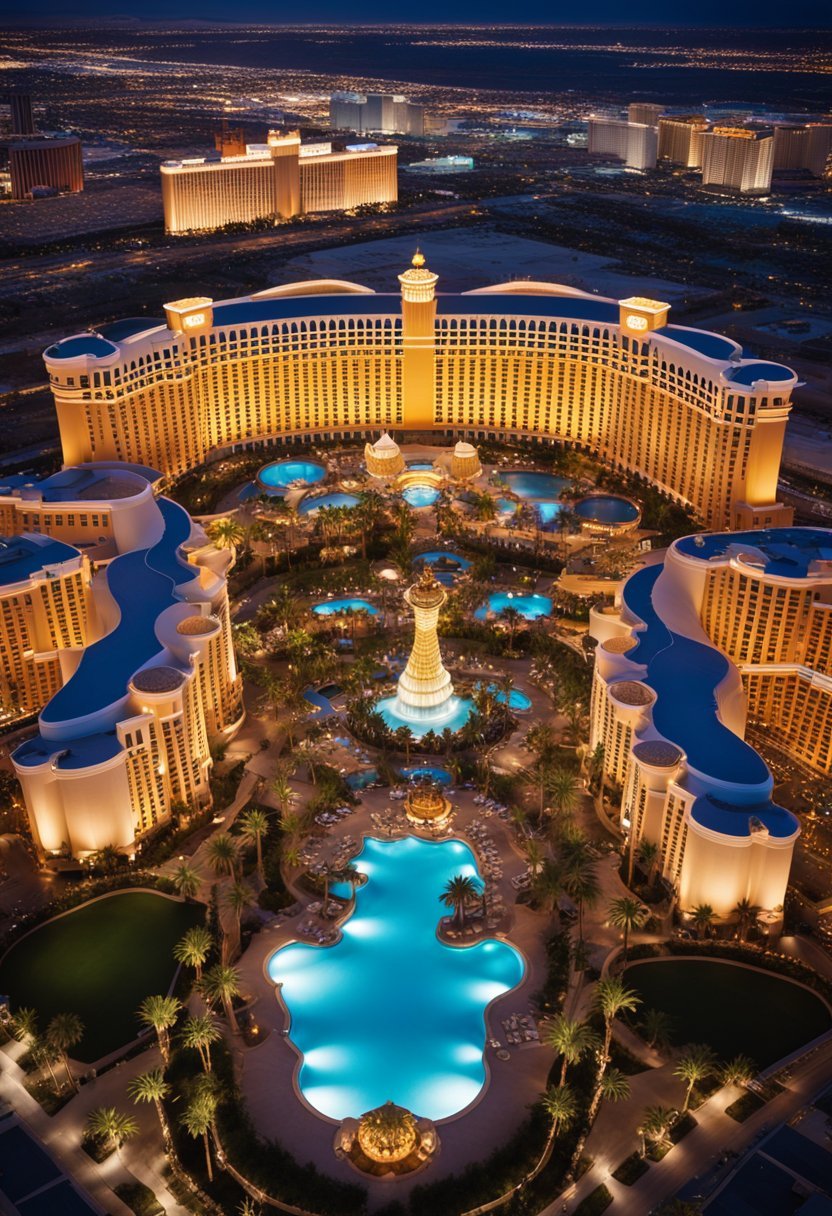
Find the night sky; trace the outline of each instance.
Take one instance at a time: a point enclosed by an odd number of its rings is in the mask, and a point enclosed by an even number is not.
[[[70,9],[65,0],[36,0],[17,12],[13,24],[54,18],[56,26],[69,18],[72,23],[90,17],[125,17],[147,21],[176,19],[289,23],[299,21],[349,23],[374,22],[512,23],[578,24],[642,24],[699,26],[720,25],[757,27],[828,28],[832,25],[832,7],[827,0],[739,0],[697,0],[669,5],[663,0],[587,0],[581,4],[526,0],[509,5],[503,0],[318,0],[311,11],[297,5],[265,0],[240,0],[231,6],[227,0],[203,0],[193,6],[179,0],[75,0]]]

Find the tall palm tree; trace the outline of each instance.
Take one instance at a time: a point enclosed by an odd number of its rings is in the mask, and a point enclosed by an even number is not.
[[[237,842],[226,832],[221,832],[210,838],[206,846],[206,855],[213,872],[218,876],[225,874],[231,877],[235,875],[239,856]]]
[[[657,1105],[645,1109],[638,1132],[641,1138],[641,1157],[646,1156],[646,1140],[650,1140],[658,1144],[667,1143],[669,1129],[672,1124],[674,1116],[674,1110]]]
[[[603,1100],[614,1102],[626,1100],[630,1097],[631,1089],[629,1079],[619,1068],[609,1068],[600,1080],[601,1096]]]
[[[477,886],[471,876],[457,875],[449,880],[439,898],[446,907],[454,909],[454,919],[459,928],[464,927],[466,903],[477,896],[478,892]]]
[[[260,807],[251,807],[240,817],[241,833],[243,839],[254,843],[256,848],[256,870],[257,876],[261,883],[264,881],[262,842],[269,830],[269,815]]]
[[[190,1016],[185,1022],[182,1028],[181,1039],[183,1045],[198,1051],[204,1071],[209,1074],[212,1070],[212,1064],[210,1046],[221,1039],[221,1032],[212,1014]]]
[[[78,1086],[69,1066],[68,1052],[82,1040],[84,1033],[84,1026],[79,1016],[75,1013],[61,1013],[52,1018],[46,1030],[46,1039],[57,1051],[64,1066],[68,1080],[72,1088],[77,1090]]]
[[[579,800],[579,786],[574,774],[565,768],[554,767],[548,780],[547,791],[555,815],[570,815],[576,810]]]
[[[246,539],[246,534],[244,529],[236,520],[226,517],[212,521],[207,530],[210,538],[216,548],[230,550],[235,557],[237,549]]]
[[[533,725],[525,734],[523,746],[535,755],[538,760],[551,759],[555,751],[556,739],[554,730],[550,724],[539,722]]]
[[[592,1126],[602,1095],[602,1082],[609,1063],[613,1023],[618,1014],[625,1011],[632,1012],[639,1006],[641,999],[635,991],[626,987],[620,977],[608,977],[598,982],[594,996],[594,1006],[602,1015],[604,1022],[604,1035],[602,1047],[600,1067],[595,1089],[588,1113],[588,1124]]]
[[[215,1117],[217,1102],[216,1096],[206,1091],[197,1093],[192,1097],[180,1119],[181,1124],[192,1138],[203,1140],[206,1162],[206,1168],[209,1182],[213,1182],[213,1171],[209,1135]]]
[[[163,1104],[164,1100],[171,1092],[171,1087],[165,1079],[163,1071],[157,1068],[135,1077],[128,1083],[127,1091],[134,1103],[153,1103],[155,1107],[162,1131],[163,1139],[166,1149],[170,1144],[171,1140],[169,1127]]]
[[[546,858],[541,861],[539,871],[533,875],[531,888],[535,898],[543,910],[548,911],[554,914],[558,908],[558,901],[564,890],[562,870],[556,862],[550,858]]]
[[[290,806],[297,796],[285,773],[278,773],[272,781],[270,788],[277,804],[282,823],[289,811]]]
[[[638,848],[638,855],[640,863],[646,869],[648,884],[652,883],[655,869],[659,856],[659,847],[657,843],[643,838],[639,843]]]
[[[719,1075],[723,1084],[735,1084],[743,1087],[747,1086],[757,1073],[757,1068],[754,1062],[748,1056],[740,1054],[724,1064],[719,1071]]]
[[[172,874],[171,878],[177,893],[186,899],[195,899],[201,887],[201,879],[196,870],[187,863],[183,862]]]
[[[687,1111],[694,1086],[700,1081],[711,1075],[716,1071],[717,1063],[713,1051],[707,1045],[695,1044],[688,1046],[678,1060],[673,1074],[687,1083],[683,1108],[683,1112]]]
[[[174,958],[179,962],[194,969],[196,982],[201,979],[202,968],[213,946],[213,936],[207,927],[202,925],[196,925],[191,927],[174,947],[173,952]]]
[[[119,1111],[113,1107],[99,1107],[89,1112],[85,1124],[86,1135],[101,1142],[106,1146],[110,1146],[118,1153],[126,1140],[138,1133],[138,1124],[132,1116]]]
[[[626,965],[629,942],[629,936],[632,931],[642,928],[649,918],[650,914],[647,908],[634,898],[625,896],[613,900],[609,905],[607,919],[612,926],[622,931],[624,936],[623,945],[623,961]]]
[[[414,736],[411,728],[403,724],[394,730],[394,739],[399,750],[404,751],[407,765],[409,764],[411,748],[414,741]]]
[[[138,1011],[138,1018],[141,1023],[155,1030],[165,1068],[170,1064],[170,1030],[175,1024],[183,1004],[175,996],[151,995],[144,999]]]
[[[202,993],[211,1006],[221,1002],[229,1026],[234,1033],[238,1032],[238,1026],[233,1006],[233,999],[241,994],[239,972],[234,968],[225,964],[217,963],[204,974],[201,986]]]
[[[693,908],[690,914],[691,920],[697,931],[698,936],[701,940],[708,934],[715,920],[715,914],[713,908],[710,904],[702,903]]]
[[[668,1045],[671,1025],[671,1020],[668,1014],[663,1010],[652,1008],[645,1011],[642,1029],[649,1047],[664,1046]]]
[[[738,937],[741,942],[745,942],[749,928],[753,920],[755,911],[755,907],[746,896],[738,901],[733,910],[737,917],[738,929]]]
[[[507,626],[509,634],[509,651],[513,650],[513,645],[515,634],[517,629],[522,623],[524,619],[521,613],[515,608],[510,605],[501,609],[498,615],[498,619]]]
[[[576,904],[578,911],[579,940],[583,942],[583,909],[594,907],[600,897],[601,889],[597,876],[595,859],[587,854],[577,854],[568,860],[563,876],[563,888]]]
[[[235,880],[233,884],[226,890],[224,898],[225,905],[232,912],[234,927],[234,936],[231,940],[224,935],[223,939],[223,953],[227,961],[231,954],[238,951],[241,934],[241,922],[243,914],[254,902],[254,893],[246,882]]]
[[[32,1007],[20,1007],[13,1016],[11,1022],[11,1028],[14,1038],[21,1042],[36,1040],[38,1034],[37,1013]]]
[[[552,1122],[551,1136],[556,1135],[558,1128],[565,1129],[574,1119],[577,1113],[578,1105],[576,1096],[569,1086],[561,1084],[558,1088],[550,1087],[542,1097],[542,1105]]]
[[[557,1052],[562,1058],[559,1086],[564,1087],[568,1067],[577,1063],[589,1052],[597,1049],[601,1043],[600,1039],[588,1022],[570,1018],[561,1012],[544,1029],[543,1042]]]
[[[31,1040],[30,1053],[32,1061],[38,1068],[46,1067],[50,1075],[54,1092],[57,1094],[60,1088],[53,1066],[60,1057],[60,1053],[54,1044],[44,1037]]]

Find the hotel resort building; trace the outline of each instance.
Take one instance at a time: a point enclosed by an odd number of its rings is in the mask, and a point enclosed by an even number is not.
[[[797,818],[771,801],[772,777],[764,761],[745,739],[747,727],[764,727],[767,736],[793,756],[826,774],[832,767],[832,530],[782,528],[748,532],[695,535],[675,541],[660,562],[643,567],[625,582],[614,607],[593,610],[590,629],[597,642],[591,712],[590,746],[602,745],[607,780],[621,791],[621,823],[634,850],[643,839],[658,844],[661,873],[676,890],[682,910],[709,903],[719,917],[729,916],[740,899],[775,915],[782,909],[794,845],[799,832]]]
[[[233,650],[225,573],[231,557],[210,544],[182,507],[152,493],[159,475],[138,466],[116,467],[105,465],[66,469],[40,483],[4,487],[0,503],[4,523],[27,529],[7,541],[2,570],[3,681],[17,683],[19,708],[41,708],[37,733],[13,750],[12,761],[22,787],[35,843],[43,854],[87,855],[111,844],[129,853],[180,804],[196,807],[210,803],[211,743],[233,731],[242,718],[241,683]]]
[[[786,366],[745,357],[738,343],[716,334],[671,323],[668,304],[639,297],[618,301],[555,284],[516,281],[460,294],[436,294],[438,279],[419,254],[399,278],[401,293],[377,293],[354,283],[326,280],[297,283],[226,301],[192,297],[165,305],[165,317],[121,320],[54,343],[44,357],[56,404],[65,462],[122,461],[158,468],[166,479],[176,479],[211,458],[270,443],[377,438],[380,429],[475,441],[490,438],[566,443],[643,478],[694,511],[710,527],[756,528],[791,522],[789,510],[777,502],[778,471],[795,374]]]

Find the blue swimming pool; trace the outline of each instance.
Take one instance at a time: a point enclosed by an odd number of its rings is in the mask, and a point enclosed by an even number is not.
[[[499,515],[506,516],[510,516],[516,513],[520,505],[511,499],[501,497],[496,500],[497,511]]]
[[[421,471],[432,471],[434,467],[433,462],[426,460],[414,460],[412,461],[407,461],[406,463],[408,470]]]
[[[508,698],[508,703],[510,708],[522,712],[530,709],[532,703],[530,698],[524,693],[518,689],[512,688],[509,693]],[[506,696],[504,692],[498,690],[498,686],[494,683],[489,686],[489,691],[496,694],[496,700],[504,705],[506,700]]]
[[[303,499],[298,508],[300,514],[305,515],[325,507],[343,507],[349,509],[356,507],[360,500],[356,495],[337,491],[328,494],[318,495],[310,494]]]
[[[520,984],[525,970],[522,956],[507,943],[487,938],[464,950],[442,944],[435,933],[443,909],[439,896],[449,880],[457,874],[478,878],[474,854],[462,841],[429,842],[409,837],[391,842],[368,837],[354,862],[369,880],[356,891],[355,910],[343,926],[343,936],[336,945],[324,948],[295,942],[278,950],[268,962],[268,975],[279,985],[291,1017],[290,1039],[303,1056],[298,1075],[299,1088],[311,1107],[333,1120],[356,1116],[389,1100],[433,1121],[447,1118],[466,1108],[480,1093],[486,1078],[483,1056],[485,1037],[484,1010],[491,1001]]]
[[[638,519],[639,513],[638,507],[628,499],[617,495],[591,495],[574,503],[573,512],[583,520],[604,524],[615,525],[622,525],[632,523]]]
[[[367,600],[358,598],[341,598],[318,603],[312,607],[313,613],[320,616],[338,615],[343,613],[363,611],[375,617],[379,614],[379,609]]]
[[[541,528],[545,530],[554,524],[562,509],[560,496],[571,484],[568,480],[549,473],[516,471],[501,474],[501,481],[519,497],[532,503]]]
[[[453,781],[452,775],[447,769],[435,766],[425,765],[426,766],[406,767],[400,770],[403,776],[411,782],[416,782],[427,778],[444,786],[450,786]]]
[[[435,486],[417,483],[407,486],[402,492],[402,497],[412,507],[417,509],[424,508],[434,505],[440,496],[440,491]]]
[[[258,471],[257,480],[265,489],[276,489],[283,490],[294,484],[309,485],[320,483],[326,475],[325,467],[318,462],[290,459],[266,465]]]
[[[434,574],[438,581],[446,585],[451,585],[458,575],[471,568],[471,561],[448,550],[440,550],[420,554],[414,557],[413,561],[414,565],[427,564],[433,567]]]
[[[396,695],[379,700],[375,707],[391,730],[395,731],[402,726],[408,726],[415,739],[419,739],[432,730],[439,734],[446,729],[454,731],[461,729],[471,715],[473,706],[469,698],[452,696],[441,706],[436,709],[419,713],[412,709],[409,714],[403,713]]]
[[[551,615],[552,609],[552,600],[548,597],[538,594],[527,595],[501,592],[490,596],[485,604],[474,612],[475,619],[482,621],[487,619],[491,615],[498,616],[505,608],[515,608],[524,619],[529,621]]]
[[[377,783],[379,779],[379,775],[376,769],[372,768],[366,770],[354,772],[347,775],[345,780],[350,789],[355,790],[363,790]]]

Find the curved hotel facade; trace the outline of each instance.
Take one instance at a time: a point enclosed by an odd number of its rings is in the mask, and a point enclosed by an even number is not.
[[[27,577],[76,582],[61,588],[74,631],[53,638],[55,678],[41,689],[38,732],[15,749],[11,758],[22,788],[35,842],[41,853],[84,855],[110,845],[132,852],[143,836],[168,818],[176,803],[196,807],[210,802],[211,741],[231,732],[242,718],[241,683],[233,650],[225,574],[230,555],[214,548],[180,505],[153,495],[152,484],[159,476],[146,468],[104,466],[66,469],[36,485],[5,487],[0,510],[26,520],[29,531],[7,543],[25,551],[8,568],[19,583],[23,564],[41,563]],[[91,558],[101,569],[90,581]],[[96,521],[94,538],[87,534],[93,515]],[[75,536],[75,546],[53,536]],[[71,594],[78,600],[73,618]]]
[[[797,818],[771,801],[772,777],[764,761],[745,740],[747,717],[794,756],[828,774],[832,764],[832,530],[782,528],[750,532],[697,535],[675,541],[661,562],[643,567],[625,582],[615,607],[593,610],[590,629],[597,642],[591,714],[591,746],[603,745],[607,777],[622,789],[621,820],[633,850],[643,838],[659,845],[661,872],[676,889],[683,910],[707,902],[719,916],[729,916],[740,899],[777,916],[782,908],[798,826]]]
[[[613,466],[638,474],[691,508],[711,527],[762,527],[791,522],[788,510],[777,503],[777,476],[795,374],[784,366],[743,357],[740,346],[716,334],[668,323],[668,305],[638,297],[618,302],[549,283],[514,282],[462,294],[436,294],[437,279],[419,255],[400,277],[401,294],[377,293],[351,283],[326,281],[292,284],[234,300],[186,299],[166,305],[164,319],[127,319],[57,342],[46,351],[45,360],[57,407],[65,462],[116,461],[147,464],[173,480],[216,455],[266,442],[375,436],[383,428],[476,438],[559,440],[594,453]]]

